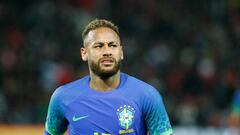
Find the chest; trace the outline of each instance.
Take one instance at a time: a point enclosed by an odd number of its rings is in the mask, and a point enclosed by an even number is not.
[[[88,97],[80,97],[71,104],[67,106],[67,110],[65,115],[69,122],[69,130],[73,130],[79,134],[98,135],[109,135],[124,134],[133,134],[131,135],[142,133],[145,129],[142,114],[138,104],[136,101],[121,97],[122,96],[92,96]]]

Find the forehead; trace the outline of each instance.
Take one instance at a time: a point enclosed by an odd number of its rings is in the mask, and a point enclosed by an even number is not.
[[[91,43],[92,42],[119,42],[120,40],[118,34],[113,30],[107,27],[101,27],[90,31],[87,35],[84,41],[85,42]]]

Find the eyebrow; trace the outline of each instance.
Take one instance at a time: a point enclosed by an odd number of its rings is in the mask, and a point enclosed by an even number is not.
[[[93,44],[101,44],[105,43],[110,44],[115,44],[113,43],[118,44],[120,43],[112,41],[108,43],[106,42],[96,42]]]

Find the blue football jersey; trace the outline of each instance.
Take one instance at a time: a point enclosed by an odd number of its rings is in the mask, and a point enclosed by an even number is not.
[[[45,128],[45,135],[62,135],[68,130],[68,135],[146,135],[148,131],[150,135],[168,135],[172,134],[172,130],[166,110],[160,95],[156,89],[146,83],[124,73],[121,73],[120,78],[120,83],[118,87],[110,91],[104,92],[91,89],[89,85],[90,80],[90,76],[86,76],[83,78],[60,87],[56,89],[51,98],[49,105]]]

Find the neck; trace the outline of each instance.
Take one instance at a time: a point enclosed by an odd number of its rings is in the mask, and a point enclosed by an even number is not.
[[[97,75],[92,72],[90,72],[90,79],[91,77],[90,83],[90,87],[93,89],[100,91],[109,91],[115,89],[117,86],[118,88],[118,86],[120,82],[120,71],[117,72],[117,73],[112,76],[105,78],[103,78]]]

